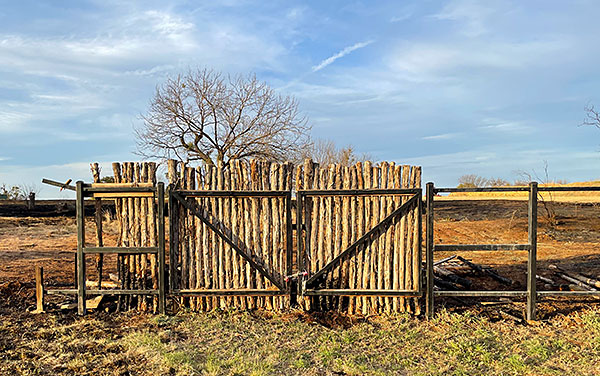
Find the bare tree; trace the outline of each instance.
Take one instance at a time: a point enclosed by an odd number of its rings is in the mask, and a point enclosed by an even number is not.
[[[358,162],[362,162],[373,159],[368,153],[357,154],[353,146],[349,145],[345,147],[339,148],[337,146],[333,141],[325,139],[317,139],[312,142],[310,146],[305,149],[301,155],[302,159],[309,158],[323,166],[331,164],[340,164],[344,166],[350,166]]]
[[[594,126],[598,128],[600,128],[600,114],[595,108],[593,105],[587,105],[585,108],[586,116],[583,121],[581,125],[589,125]]]
[[[297,101],[293,97],[278,95],[265,83],[260,81],[253,75],[244,76],[238,75],[224,77],[221,73],[208,69],[191,70],[187,73],[167,80],[157,87],[155,94],[151,101],[148,113],[142,117],[143,125],[136,130],[138,142],[138,154],[148,157],[170,158],[175,157],[187,161],[202,160],[210,166],[221,162],[226,166],[230,159],[243,159],[253,157],[267,160],[278,161],[297,158],[304,148],[310,145],[308,136],[310,128],[305,117],[299,113]]]

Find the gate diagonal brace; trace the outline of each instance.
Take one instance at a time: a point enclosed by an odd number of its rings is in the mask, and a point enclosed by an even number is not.
[[[197,217],[228,244],[255,269],[281,291],[285,291],[284,287],[280,282],[267,272],[265,268],[252,257],[245,252],[238,246],[234,242],[234,241],[225,234],[200,212],[195,201],[188,199],[186,199],[173,190],[172,196]]]
[[[371,238],[379,231],[388,226],[389,226],[394,218],[405,213],[420,199],[419,194],[414,194],[410,199],[395,210],[383,220],[337,256],[311,277],[304,282],[305,287],[312,287],[319,278],[321,278],[335,267],[342,261],[344,257],[348,256],[357,250],[358,246],[364,242],[368,242],[372,240]]]

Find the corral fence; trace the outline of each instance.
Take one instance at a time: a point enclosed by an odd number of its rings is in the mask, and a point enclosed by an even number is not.
[[[283,310],[295,306],[310,310],[332,310],[352,314],[404,312],[420,314],[424,305],[427,316],[434,314],[435,296],[506,297],[527,297],[527,319],[534,320],[537,297],[555,295],[566,296],[599,295],[592,291],[536,291],[537,209],[538,191],[600,191],[600,187],[538,187],[536,182],[527,187],[467,188],[439,188],[428,182],[423,204],[420,167],[384,162],[374,165],[369,161],[351,166],[331,165],[322,167],[309,160],[300,165],[252,160],[231,162],[226,166],[190,167],[175,161],[168,161],[168,188],[157,182],[155,163],[113,163],[114,183],[101,183],[97,164],[93,170],[95,184],[77,182],[76,186],[49,181],[44,182],[76,191],[78,240],[75,288],[45,292],[75,294],[78,298],[78,313],[85,314],[87,295],[117,295],[119,309],[134,309],[165,312],[168,299],[178,305],[197,311],[233,308]],[[434,198],[437,193],[523,191],[529,192],[528,244],[434,244]],[[433,265],[435,251],[528,251],[527,291],[434,291]],[[83,204],[85,197],[92,197],[98,206],[103,199],[115,200],[118,225],[117,246],[105,247],[102,240],[102,217],[96,216],[96,247],[86,246]],[[102,289],[102,255],[117,253],[117,289]],[[85,256],[95,254],[98,267],[98,288],[86,289]],[[425,253],[422,252],[422,215],[426,218]],[[165,221],[167,202],[168,234]]]

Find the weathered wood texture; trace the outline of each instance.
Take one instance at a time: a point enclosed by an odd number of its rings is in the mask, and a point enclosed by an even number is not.
[[[418,290],[420,277],[421,237],[419,229],[419,207],[416,199],[414,206],[404,215],[393,220],[391,225],[385,227],[370,240],[359,246],[355,252],[343,257],[341,262],[332,271],[327,273],[317,289],[388,290]],[[305,231],[302,235],[304,255],[302,259],[305,270],[311,275],[315,274],[355,241],[368,232],[401,205],[409,200],[410,196],[384,195],[375,194],[358,196],[306,196],[304,203],[303,222]],[[382,162],[375,166],[370,162],[361,163],[348,167],[335,165],[321,166],[307,160],[296,172],[296,190],[371,189],[388,189],[421,188],[421,168],[416,166],[398,165]],[[369,296],[309,296],[302,303],[305,309],[333,309],[352,314],[365,314],[399,312],[421,313],[417,298],[411,297]]]
[[[263,294],[259,296],[219,296],[210,292],[216,290],[279,290],[268,279],[253,267],[226,241],[177,200],[173,200],[170,214],[177,215],[171,219],[171,236],[176,235],[171,242],[171,261],[177,264],[171,270],[176,273],[174,290],[186,290],[186,295],[197,295],[180,299],[181,303],[193,310],[201,311],[219,308],[262,308],[278,310],[289,307],[289,297]],[[285,197],[267,197],[211,196],[194,195],[187,198],[195,204],[197,211],[238,247],[260,265],[283,286],[288,267],[287,256],[288,214],[285,209]],[[171,162],[173,172],[169,174],[169,184],[177,189],[189,191],[290,191],[292,182],[293,166],[289,163],[282,164],[252,160],[248,161],[231,161],[228,166],[188,167],[183,164]]]
[[[116,247],[158,247],[156,211],[157,209],[155,197],[115,198],[116,215],[119,227]],[[157,254],[138,254],[136,255],[117,255],[118,282],[121,289],[136,289],[141,290],[158,289]],[[114,183],[130,183],[147,186],[156,184],[156,163],[150,162],[139,163],[129,162],[112,164]],[[126,310],[134,308],[156,312],[158,308],[158,298],[154,296],[127,295],[119,297],[119,309]],[[94,175],[94,182],[98,180]]]

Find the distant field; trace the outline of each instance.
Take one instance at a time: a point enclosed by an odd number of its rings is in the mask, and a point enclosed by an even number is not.
[[[436,197],[436,200],[479,200],[483,199],[487,200],[494,199],[527,200],[528,196],[528,192],[489,192],[473,193],[469,192],[467,193],[452,193],[448,195],[440,196]],[[559,202],[600,202],[600,192],[540,192],[541,198],[547,201],[553,200]],[[538,185],[541,187],[546,186],[576,187],[600,186],[600,180],[596,181],[578,182],[561,185],[551,184],[547,185],[543,184]]]

